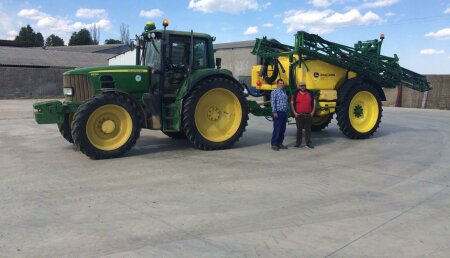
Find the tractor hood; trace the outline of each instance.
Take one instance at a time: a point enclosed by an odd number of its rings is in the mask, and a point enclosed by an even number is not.
[[[147,66],[125,65],[120,65],[116,66],[100,66],[92,67],[78,68],[62,73],[65,75],[84,75],[100,73],[105,73],[109,72],[116,73],[121,72],[125,73],[130,72],[147,72],[151,69]]]

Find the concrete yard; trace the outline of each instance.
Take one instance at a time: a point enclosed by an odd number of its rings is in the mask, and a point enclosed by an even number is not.
[[[111,160],[90,160],[62,138],[55,125],[37,125],[32,116],[32,100],[0,100],[0,257],[7,257],[320,257],[450,257],[450,111],[385,108],[380,128],[373,138],[365,140],[349,140],[342,135],[335,121],[323,132],[313,134],[315,150],[291,148],[277,152],[270,150],[271,123],[264,119],[251,116],[244,136],[232,149],[206,152],[194,149],[187,141],[170,139],[158,131],[143,130],[136,146],[124,157]],[[291,147],[295,141],[295,125],[290,125],[287,131],[285,143]]]

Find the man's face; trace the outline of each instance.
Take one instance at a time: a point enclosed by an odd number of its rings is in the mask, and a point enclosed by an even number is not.
[[[284,88],[284,82],[283,81],[279,81],[278,83],[278,87],[282,89]]]
[[[301,92],[304,92],[306,88],[306,85],[299,85],[298,88]]]

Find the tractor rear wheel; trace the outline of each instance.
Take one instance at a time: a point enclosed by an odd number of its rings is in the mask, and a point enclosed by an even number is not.
[[[73,118],[74,113],[66,113],[64,116],[64,118],[63,123],[59,123],[57,124],[59,131],[65,140],[66,139],[69,143],[73,143],[73,140],[71,132],[71,125]]]
[[[312,131],[320,131],[326,128],[331,122],[334,114],[324,115],[326,116],[313,117],[312,119],[312,123],[311,127]]]
[[[126,98],[115,94],[108,93],[99,95],[87,101],[80,106],[74,116],[72,127],[72,134],[75,146],[82,152],[93,159],[102,159],[118,157],[122,155],[133,147],[140,134],[140,117],[136,105]]]
[[[337,106],[337,116],[338,124],[343,134],[352,139],[363,139],[368,138],[373,135],[379,126],[381,121],[382,113],[381,99],[379,93],[374,87],[367,84],[363,84],[351,90],[342,103]]]
[[[194,88],[184,103],[183,110],[183,119],[184,131],[188,139],[196,147],[203,150],[214,150],[227,148],[236,142],[242,135],[247,125],[248,115],[248,106],[242,91],[236,83],[229,79],[219,78],[206,79]]]

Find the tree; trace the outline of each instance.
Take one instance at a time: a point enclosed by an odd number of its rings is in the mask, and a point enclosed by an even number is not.
[[[122,23],[120,26],[120,30],[121,40],[122,43],[127,45],[130,46],[131,44],[131,42],[129,36],[129,25],[127,24]]]
[[[64,46],[64,40],[61,38],[53,34],[52,34],[48,37],[47,38],[45,44],[45,46]]]
[[[23,42],[36,47],[40,47],[44,45],[44,42],[42,34],[40,32],[36,33],[34,31],[30,25],[25,26],[27,27],[21,27],[21,28],[17,37],[16,35],[15,41],[19,42]]]
[[[41,47],[45,46],[44,45],[44,40],[43,35],[39,32],[37,33],[36,34],[35,41],[35,45]]]
[[[90,32],[91,32],[93,43],[93,44],[98,45],[100,41],[100,28],[97,28],[96,24],[94,24],[93,27]]]
[[[109,44],[122,44],[122,41],[114,39],[106,39],[104,43],[104,44],[108,45]]]
[[[90,32],[86,29],[82,29],[78,32],[73,32],[69,41],[69,46],[78,45],[92,45],[93,43],[93,41]]]

